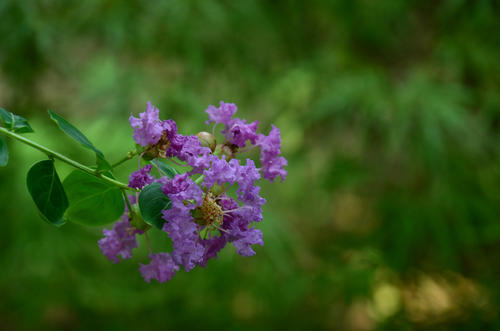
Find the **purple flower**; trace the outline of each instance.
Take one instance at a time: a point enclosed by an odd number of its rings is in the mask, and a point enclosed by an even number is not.
[[[182,149],[184,145],[188,138],[180,134],[172,134],[172,135],[168,137],[168,138],[170,142],[170,147],[167,149],[166,154],[169,157],[177,157]]]
[[[238,181],[239,187],[238,192],[242,192],[249,191],[255,186],[255,182],[260,179],[260,174],[255,165],[254,161],[250,159],[246,159],[246,166],[239,166],[238,173]]]
[[[256,244],[263,245],[262,235],[261,231],[254,228],[253,227],[249,229],[249,225],[252,221],[252,218],[239,212],[231,212],[226,218],[224,226],[228,231],[227,240],[233,243],[239,255],[247,257],[255,254],[250,245]],[[229,198],[224,200],[223,207],[224,210],[234,210],[237,204],[233,199]]]
[[[223,217],[222,229],[220,237],[210,238],[202,242],[205,248],[204,256],[200,264],[204,266],[209,258],[217,256],[218,251],[224,247],[227,242],[232,242],[236,248],[238,253],[243,256],[251,256],[255,253],[250,246],[254,244],[263,244],[261,231],[249,227],[250,222],[262,221],[262,206],[266,200],[259,196],[260,187],[255,186],[255,182],[260,179],[260,174],[252,160],[248,159],[246,165],[240,165],[239,161],[235,159],[227,162],[224,157],[220,159],[214,156],[212,159],[211,167],[203,172],[204,178],[203,184],[208,190],[215,184],[227,184],[232,185],[237,183],[238,187],[237,191],[238,199],[242,204],[241,206],[234,200],[224,195],[219,198],[222,209],[226,212]]]
[[[279,176],[281,176],[282,182],[286,178],[287,172],[284,168],[287,164],[287,160],[283,157],[278,156],[265,161],[267,162],[262,162],[262,167],[263,177],[268,180],[272,181]]]
[[[224,215],[224,220],[222,227],[221,235],[218,237],[210,238],[210,241],[205,240],[203,243],[206,249],[205,251],[205,255],[202,261],[204,266],[209,258],[216,257],[218,252],[225,246],[227,242],[232,242],[236,249],[237,253],[245,257],[251,256],[255,254],[251,246],[255,244],[263,245],[262,232],[254,228],[248,228],[252,220],[245,215],[243,216],[236,212],[231,212]],[[221,198],[221,203],[223,210],[227,211],[231,210],[238,209],[238,203],[233,199],[226,196]]]
[[[260,196],[260,188],[256,183],[263,177],[273,182],[279,176],[283,181],[288,173],[284,168],[287,164],[286,159],[281,155],[281,139],[279,129],[273,125],[268,135],[256,134],[258,120],[248,124],[245,119],[233,118],[238,109],[235,104],[221,101],[219,107],[210,106],[206,109],[209,119],[207,123],[224,124],[220,132],[225,138],[216,148],[210,144],[211,148],[203,147],[196,136],[179,134],[176,122],[172,120],[160,121],[159,110],[149,102],[146,111],[139,114],[138,118],[131,115],[129,121],[134,130],[133,136],[136,143],[146,148],[142,149],[150,157],[176,158],[189,167],[185,173],[176,175],[172,178],[164,177],[157,179],[151,174],[152,165],[146,165],[129,175],[129,187],[143,189],[146,185],[156,182],[160,183],[162,191],[170,200],[170,205],[160,213],[165,221],[162,229],[172,241],[172,252],[150,254],[151,263],[141,264],[139,269],[145,281],[150,282],[152,278],[160,282],[169,281],[182,266],[186,272],[197,266],[205,267],[209,259],[218,257],[218,253],[229,243],[233,244],[238,254],[245,257],[255,255],[254,245],[263,245],[263,233],[252,224],[262,220],[262,207],[266,200]],[[103,229],[104,237],[98,243],[105,256],[115,263],[131,257],[133,248],[137,247],[136,235],[144,232],[131,225],[131,218],[134,217],[133,224],[142,228],[139,219],[135,219],[136,215],[126,209],[121,221],[116,222],[111,230]],[[245,164],[234,158],[239,150],[249,143],[254,147],[259,146],[261,150],[261,169],[257,168],[253,160],[247,159]],[[226,192],[235,185],[235,197],[229,197]],[[190,177],[194,174],[202,174],[195,183]],[[130,203],[137,203],[133,195]]]
[[[146,265],[141,264],[139,269],[145,281],[149,283],[151,279],[155,279],[161,283],[165,282],[171,279],[179,269],[179,268],[174,262],[171,256],[167,253],[160,253],[156,254],[152,254],[149,256],[151,259],[151,263]]]
[[[225,160],[225,156],[219,158],[216,156],[212,156],[210,160],[211,160],[211,167],[203,171],[204,178],[203,180],[203,184],[208,190],[216,183],[220,185],[228,183],[232,184],[236,182],[238,176],[239,166],[239,162],[237,159],[233,159],[229,162]]]
[[[225,103],[221,100],[219,109],[212,105],[209,105],[205,112],[209,115],[209,121],[206,122],[207,125],[213,122],[224,124],[229,127],[232,120],[232,116],[237,112],[237,106],[233,103]]]
[[[238,231],[233,227],[231,232],[232,236],[236,237],[237,239],[233,241],[233,245],[234,245],[236,249],[238,254],[242,256],[247,257],[255,255],[255,251],[252,249],[251,245],[257,244],[263,247],[263,236],[261,231],[253,227],[249,229],[245,229]]]
[[[237,214],[242,218],[249,221],[258,222],[263,219],[262,214],[262,205],[264,205],[266,201],[265,199],[259,196],[260,188],[261,187],[255,186],[250,189],[244,192],[238,192],[239,200],[245,203],[235,211],[233,213]]]
[[[166,135],[169,140],[173,140],[177,134],[177,125],[175,121],[171,119],[167,120],[166,120],[161,123],[162,125],[163,131]]]
[[[152,183],[155,179],[150,173],[152,169],[152,165],[147,165],[142,168],[132,173],[129,177],[129,187],[141,189],[145,186]]]
[[[171,207],[163,212],[163,218],[168,221],[164,224],[163,229],[169,236],[172,240],[174,249],[172,253],[172,256],[176,264],[182,265],[187,272],[193,269],[203,256],[204,248],[198,241],[198,226],[193,220],[191,212],[195,207],[201,205],[203,192],[197,184],[187,177],[187,173],[182,175],[177,175],[171,180],[167,180],[162,189],[164,193],[168,195],[171,200]]]
[[[266,158],[271,158],[280,154],[281,143],[280,130],[275,126],[271,124],[271,130],[268,136],[261,134],[258,135],[258,144],[261,149],[261,157]]]
[[[185,174],[179,174],[175,176],[175,177],[171,179],[167,177],[162,177],[157,181],[161,183],[162,183],[162,190],[164,194],[168,196],[168,195],[181,193],[181,192],[186,190],[189,186],[189,183],[185,180],[189,177],[188,176],[185,172]]]
[[[285,158],[278,156],[280,153],[281,143],[280,132],[278,128],[273,125],[268,137],[262,134],[259,134],[257,140],[257,145],[261,147],[261,152],[260,161],[261,159],[263,177],[270,181],[274,181],[276,177],[281,176],[282,182],[286,177],[287,171],[282,168],[288,164]]]
[[[208,167],[210,163],[210,156],[211,152],[210,148],[205,147],[201,146],[200,142],[196,136],[186,136],[181,149],[176,156],[182,161],[186,161],[188,165],[192,167],[190,174],[201,173],[204,169]]]
[[[211,167],[203,172],[204,177],[203,184],[208,190],[215,184],[221,185],[226,184],[232,185],[236,183],[238,184],[237,192],[239,201],[244,205],[235,207],[237,214],[250,221],[258,221],[262,220],[262,205],[267,201],[259,195],[260,187],[255,186],[255,182],[260,179],[260,175],[253,161],[247,158],[247,165],[242,166],[236,158],[228,162],[224,158],[220,159],[213,155]]]
[[[150,101],[147,104],[147,110],[144,112],[139,114],[139,118],[135,118],[132,114],[129,118],[130,125],[134,128],[134,132],[133,137],[137,144],[142,146],[153,145],[157,143],[160,139],[163,133],[165,124],[159,120],[159,110],[152,105]]]
[[[105,237],[99,240],[98,244],[103,254],[110,260],[115,263],[121,262],[117,255],[119,255],[124,259],[132,258],[132,249],[138,246],[136,238],[136,234],[141,233],[141,231],[131,226],[128,217],[125,215],[122,216],[122,220],[115,223],[112,230],[103,229],[103,233]]]
[[[258,124],[258,120],[247,124],[245,120],[241,120],[236,118],[226,126],[226,130],[223,130],[222,133],[225,134],[226,139],[231,143],[239,147],[246,147],[246,141],[249,140],[253,144],[255,144],[258,137],[256,131]]]
[[[237,109],[236,105],[232,103],[225,103],[221,100],[219,109],[212,105],[207,108],[206,112],[209,116],[209,120],[205,124],[209,124],[213,122],[223,124],[225,125],[225,129],[220,132],[224,134],[227,141],[239,147],[245,147],[247,140],[250,140],[252,144],[255,144],[258,137],[256,133],[258,122],[246,123],[246,121],[237,118],[233,119],[232,116],[236,113]]]
[[[198,264],[203,267],[205,267],[209,259],[218,257],[217,255],[219,251],[223,249],[227,243],[226,237],[223,233],[221,236],[216,237],[212,237],[201,241],[202,246],[203,244],[204,250],[203,255],[201,259]]]

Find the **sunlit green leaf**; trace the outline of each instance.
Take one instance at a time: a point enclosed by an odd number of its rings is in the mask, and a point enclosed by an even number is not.
[[[45,160],[39,162],[32,166],[27,175],[27,186],[30,194],[36,205],[37,206],[41,216],[44,220],[56,226],[62,226],[65,222],[63,216],[65,211],[68,207],[68,200],[66,194],[55,169],[53,160]]]
[[[67,176],[63,183],[68,196],[69,206],[66,212],[65,217],[70,221],[85,225],[94,226],[103,225],[115,221],[121,216],[124,211],[124,204],[122,194],[119,188],[109,184],[98,178],[83,172],[79,170],[75,170]]]
[[[48,112],[51,118],[59,127],[65,133],[83,146],[95,152],[97,161],[97,170],[111,170],[112,168],[110,164],[105,160],[103,153],[94,146],[83,133],[70,123],[66,120],[60,116],[49,110]]]

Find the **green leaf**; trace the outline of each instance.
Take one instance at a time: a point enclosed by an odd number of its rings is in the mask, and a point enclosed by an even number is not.
[[[8,149],[5,141],[1,136],[0,138],[0,166],[3,167],[7,165],[8,161]]]
[[[103,225],[117,220],[124,213],[124,203],[121,191],[120,189],[96,177],[83,172],[79,170],[75,170],[67,176],[63,183],[63,185],[67,193],[69,202],[69,207],[66,211],[65,216],[68,220],[77,223],[90,226],[94,226]]]
[[[161,230],[165,221],[162,217],[162,210],[165,210],[171,208],[171,200],[163,192],[161,188],[162,185],[159,183],[152,183],[152,184],[145,186],[140,193],[138,202],[141,214],[145,222],[156,227]]]
[[[157,165],[160,170],[163,174],[168,176],[168,177],[172,178],[179,173],[176,169],[169,165],[161,161],[155,159],[155,160],[150,161],[154,164]]]
[[[94,146],[83,133],[70,123],[66,120],[60,116],[49,110],[48,112],[51,118],[59,127],[65,133],[83,146],[95,152],[96,153],[97,167],[98,170],[112,170],[112,167],[104,157],[103,153]]]
[[[14,114],[8,111],[1,107],[0,108],[0,117],[5,127],[8,129],[18,133],[25,133],[34,132],[30,125],[28,123],[26,119],[20,116]]]
[[[37,206],[41,216],[47,222],[59,227],[65,223],[63,216],[65,211],[68,207],[68,200],[65,192],[58,175],[55,169],[53,160],[45,160],[39,162],[32,166],[27,175],[27,186],[30,194],[36,205]]]

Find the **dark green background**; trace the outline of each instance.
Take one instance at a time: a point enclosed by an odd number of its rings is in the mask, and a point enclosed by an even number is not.
[[[238,104],[240,117],[255,121],[266,134],[272,122],[282,130],[283,152],[289,163],[289,176],[283,184],[262,183],[265,198],[264,221],[257,226],[264,231],[265,244],[253,258],[241,258],[229,247],[206,267],[181,273],[167,284],[143,283],[136,264],[148,261],[143,238],[132,259],[113,266],[100,252],[97,243],[102,229],[69,224],[57,229],[40,220],[26,188],[25,177],[30,166],[44,155],[7,138],[11,163],[0,171],[0,328],[10,330],[56,329],[81,330],[165,329],[414,330],[500,330],[500,260],[500,2],[493,0],[417,0],[232,1],[4,0],[0,2],[0,106],[28,118],[36,133],[29,137],[89,165],[95,156],[66,137],[45,114],[49,108],[74,122],[113,163],[133,147],[128,114],[143,111],[148,99],[160,108],[163,119],[174,118],[183,134],[204,130],[205,108],[222,100]],[[168,246],[164,236],[153,235],[153,249],[157,251]],[[122,166],[116,175],[125,181],[136,162]],[[57,162],[61,178],[71,170]]]

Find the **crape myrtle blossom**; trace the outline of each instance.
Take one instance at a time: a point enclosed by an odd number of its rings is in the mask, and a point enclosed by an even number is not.
[[[159,119],[159,109],[155,108],[150,102],[148,102],[146,111],[140,114],[139,118],[136,118],[131,115],[129,119],[130,125],[135,129],[134,132],[133,137],[137,144],[144,146],[156,144],[162,136],[164,130],[163,123]]]
[[[225,135],[226,140],[230,143],[235,145],[238,147],[245,147],[248,139],[253,144],[255,144],[257,137],[256,130],[258,125],[258,121],[250,123],[246,123],[246,120],[237,118],[231,118],[236,113],[237,109],[236,105],[232,103],[225,103],[221,100],[219,109],[212,105],[209,106],[206,111],[209,116],[209,120],[206,124],[214,123],[218,124],[220,123],[225,125],[225,129],[220,132]]]
[[[202,259],[199,263],[199,265],[205,267],[208,260],[212,258],[216,258],[219,251],[223,249],[227,243],[233,242],[232,243],[236,249],[237,253],[245,257],[254,255],[255,251],[250,247],[257,244],[263,246],[262,233],[261,231],[252,227],[249,229],[248,225],[250,222],[236,213],[228,212],[224,215],[221,227],[220,235],[209,238],[202,241],[202,244],[205,248],[204,254]],[[224,195],[221,197],[220,202],[223,212],[233,210],[239,208],[238,203],[234,200]]]
[[[279,129],[273,125],[268,136],[256,133],[258,121],[247,124],[246,120],[233,117],[237,110],[236,104],[228,103],[221,102],[218,108],[212,105],[209,106],[206,111],[210,119],[205,123],[225,124],[225,129],[220,132],[224,135],[228,143],[236,147],[241,148],[246,146],[247,140],[255,147],[260,147],[261,151],[261,170],[264,178],[270,181],[274,181],[279,175],[283,181],[286,178],[287,172],[284,168],[287,164],[286,158],[280,156],[281,150],[281,139]]]
[[[221,101],[219,107],[209,106],[206,110],[208,117],[206,124],[213,124],[213,134],[201,132],[196,135],[183,135],[178,133],[177,124],[171,119],[163,121],[159,119],[159,110],[148,101],[147,109],[136,118],[131,114],[129,121],[134,130],[133,137],[138,146],[135,153],[140,155],[139,168],[129,176],[129,187],[141,190],[154,183],[162,184],[159,200],[169,202],[159,214],[164,223],[155,226],[163,231],[172,242],[172,251],[166,252],[150,252],[148,264],[139,264],[139,269],[145,281],[155,279],[159,282],[169,281],[181,268],[188,272],[197,266],[205,267],[210,259],[217,258],[219,252],[228,244],[232,244],[239,255],[246,257],[256,254],[255,245],[263,246],[263,233],[254,225],[263,220],[262,207],[266,200],[260,196],[260,188],[257,184],[262,177],[273,182],[279,176],[283,181],[288,173],[284,169],[288,162],[281,154],[281,141],[279,129],[273,125],[268,136],[257,133],[258,121],[249,123],[244,119],[234,118],[237,108],[235,104]],[[127,207],[121,221],[115,223],[112,230],[103,230],[105,237],[98,242],[103,254],[115,263],[132,256],[132,249],[137,247],[136,234],[144,234],[148,243],[147,232],[153,227],[145,223],[135,197],[129,197],[128,204],[132,206],[132,212]],[[152,164],[140,165],[154,159],[161,159],[172,162],[183,170],[167,178],[155,162],[156,171]],[[250,158],[242,162],[236,158],[239,154],[256,147],[261,149],[260,168]],[[216,124],[223,124],[220,143],[214,135]],[[232,197],[228,192],[235,192]]]
[[[179,269],[179,268],[174,262],[169,254],[165,252],[166,253],[150,254],[151,263],[147,265],[140,264],[140,268],[139,269],[145,281],[149,283],[151,279],[155,279],[161,282],[165,282],[171,279]]]
[[[212,105],[209,105],[205,112],[209,115],[209,120],[205,122],[208,125],[214,122],[217,123],[221,123],[226,125],[226,127],[230,125],[233,116],[237,111],[237,106],[233,103],[226,103],[221,100],[219,108]]]
[[[132,173],[129,177],[129,186],[133,188],[141,189],[145,186],[154,182],[155,178],[150,174],[151,171],[153,166],[151,165],[147,165]]]
[[[138,247],[136,235],[144,233],[130,224],[129,211],[126,205],[125,207],[125,211],[120,221],[116,222],[111,230],[103,229],[103,233],[105,237],[99,240],[98,244],[103,254],[110,260],[115,263],[121,262],[117,255],[120,255],[124,259],[132,258],[132,249]],[[130,203],[135,203],[135,196],[129,196]]]
[[[282,182],[286,177],[287,171],[283,169],[287,164],[286,158],[279,156],[281,147],[280,130],[272,124],[272,128],[268,136],[261,134],[258,135],[257,144],[261,149],[261,154],[260,158],[262,166],[263,177],[273,182],[276,177],[281,176]]]
[[[238,184],[238,188],[236,191],[238,198],[244,205],[233,209],[233,214],[240,215],[245,218],[257,222],[262,220],[262,213],[261,206],[265,203],[265,199],[259,196],[260,187],[254,185],[260,179],[260,175],[253,161],[249,159],[246,160],[247,164],[244,166],[240,164],[239,160],[233,159],[227,162],[224,157],[220,159],[215,156],[212,159],[212,167],[204,171],[204,175],[203,186],[207,189],[213,188],[214,184],[223,185],[227,183],[228,185]]]
[[[192,167],[190,174],[200,173],[208,166],[209,162],[208,156],[212,152],[209,148],[201,146],[197,137],[193,135],[185,136],[177,133],[177,124],[171,119],[164,121],[159,121],[159,111],[149,103],[146,112],[140,114],[138,119],[131,115],[129,120],[131,125],[134,129],[133,137],[136,143],[144,147],[148,147],[144,152],[154,152],[153,156],[176,157],[181,161],[185,161],[188,165]]]
[[[203,192],[199,186],[187,177],[187,173],[181,175],[177,175],[171,180],[166,181],[162,188],[163,192],[171,199],[172,204],[171,208],[163,211],[163,218],[167,221],[163,227],[163,231],[165,231],[172,240],[174,249],[172,253],[173,259],[178,265],[182,265],[187,272],[193,269],[197,263],[202,258],[203,252],[203,246],[200,244],[198,235],[199,227],[194,221],[191,213],[197,206],[201,206],[203,197]]]
[[[209,166],[210,159],[209,157],[211,152],[210,148],[201,146],[199,141],[197,137],[193,135],[184,137],[183,146],[177,154],[171,153],[172,156],[176,156],[179,160],[184,161],[190,166],[192,167],[190,174],[200,173]]]

